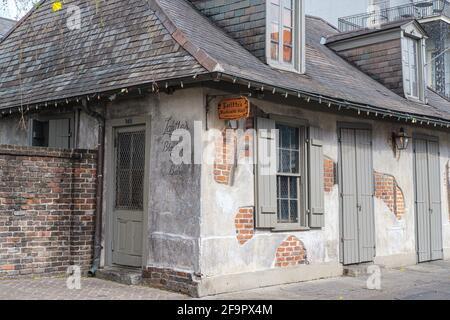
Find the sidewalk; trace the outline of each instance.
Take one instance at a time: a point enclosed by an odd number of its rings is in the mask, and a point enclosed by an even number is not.
[[[345,277],[329,279],[271,287],[220,295],[206,298],[207,299],[229,299],[233,300],[250,299],[265,299],[269,300],[284,299],[297,299],[301,300],[318,299],[346,300],[359,299],[441,299],[450,300],[450,261],[438,261],[399,269],[387,270],[382,270],[381,290],[368,290],[366,286],[367,276],[355,278]],[[66,286],[66,279],[61,277],[45,278],[0,280],[0,300],[11,299],[19,300],[23,299],[70,300],[162,300],[173,299],[189,299],[189,297],[179,294],[141,286],[129,286],[93,278],[82,278],[80,290],[69,290]]]

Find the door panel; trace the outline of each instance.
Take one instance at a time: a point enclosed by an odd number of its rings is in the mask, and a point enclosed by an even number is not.
[[[342,260],[345,265],[358,263],[372,261],[375,254],[374,216],[373,211],[373,173],[372,166],[371,133],[369,130],[341,128],[340,131],[340,164],[341,212],[341,238]]]
[[[414,139],[415,161],[415,170],[414,174],[415,180],[416,229],[416,242],[418,262],[424,262],[443,258],[442,245],[441,197],[440,192],[439,146],[438,142],[425,139]]]
[[[367,262],[372,261],[375,254],[375,227],[373,209],[373,191],[374,189],[372,163],[371,138],[371,132],[368,130],[356,130],[356,167],[358,203],[358,223],[360,232],[359,237],[359,242],[360,262]]]
[[[342,203],[342,243],[344,264],[353,264],[359,262],[359,250],[358,237],[357,214],[356,174],[356,160],[355,139],[354,130],[350,129],[342,129],[341,132],[341,185],[342,189],[341,193]]]
[[[443,255],[442,222],[441,205],[440,182],[439,144],[434,141],[428,141],[428,164],[429,162],[428,171],[429,177],[430,199],[430,214],[431,252],[431,260],[436,260],[443,259]]]
[[[115,136],[115,170],[113,224],[113,263],[116,264],[130,266],[141,266],[142,260],[143,224],[145,167],[145,127],[132,127],[116,129]]]

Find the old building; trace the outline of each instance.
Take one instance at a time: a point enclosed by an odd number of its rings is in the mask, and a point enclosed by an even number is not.
[[[347,7],[347,15],[339,18],[339,29],[342,31],[355,31],[370,28],[368,29],[378,28],[384,24],[393,23],[407,19],[415,18],[427,32],[429,36],[426,42],[426,56],[425,71],[428,85],[440,94],[450,97],[450,2],[446,0],[418,0],[412,1],[400,0],[392,1],[372,1],[371,6],[367,6],[367,9],[361,10],[356,7]]]
[[[66,1],[61,11],[52,10],[50,1],[44,1],[30,12],[0,44],[0,215],[0,276],[63,271],[73,263],[99,277],[145,283],[198,296],[341,275],[349,266],[370,263],[385,266],[400,266],[450,258],[449,188],[450,124],[450,101],[427,86],[425,72],[425,43],[430,34],[413,18],[378,29],[342,33],[320,18],[305,15],[304,0],[243,1],[195,0],[111,0],[96,4],[88,0]],[[68,16],[81,23],[67,25]]]
[[[1,17],[0,18],[0,40],[4,37],[9,30],[13,27],[16,22],[16,21],[9,19]]]

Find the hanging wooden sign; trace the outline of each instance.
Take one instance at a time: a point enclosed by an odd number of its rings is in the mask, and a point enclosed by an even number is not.
[[[250,104],[249,100],[245,97],[241,97],[237,98],[229,98],[221,100],[218,105],[219,119],[222,120],[238,120],[244,118],[248,118],[250,113]]]

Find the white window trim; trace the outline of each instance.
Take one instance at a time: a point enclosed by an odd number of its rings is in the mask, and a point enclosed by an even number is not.
[[[406,98],[414,101],[423,103],[426,102],[426,95],[425,91],[427,84],[427,76],[425,68],[426,50],[425,39],[414,36],[402,31],[401,44],[402,70],[404,94]],[[403,57],[404,46],[407,45],[407,39],[411,39],[417,41],[417,62],[418,76],[417,80],[418,84],[418,96],[414,96],[407,93],[406,82],[405,76],[406,72],[410,72],[410,69],[406,67]]]
[[[308,168],[307,149],[306,143],[307,139],[306,135],[307,127],[304,122],[288,121],[280,119],[279,120],[275,120],[276,124],[297,128],[299,129],[299,146],[300,150],[299,167],[299,173],[295,174],[284,174],[277,171],[277,189],[278,187],[278,176],[295,176],[299,178],[298,187],[298,220],[296,223],[282,222],[278,222],[278,205],[277,208],[277,221],[273,230],[273,232],[282,231],[289,231],[296,230],[303,231],[310,230],[309,223],[309,216],[307,210],[308,205],[307,202],[307,190]],[[279,138],[277,133],[276,144],[277,142],[277,162],[278,160],[278,146]],[[302,224],[302,220],[304,220],[304,225]],[[278,162],[277,167],[278,169]]]
[[[293,24],[293,63],[285,63],[281,60],[277,61],[271,59],[271,52],[270,48],[271,38],[271,24],[270,9],[271,1],[269,0],[266,3],[266,60],[268,65],[281,70],[299,73],[305,73],[305,0],[293,0],[294,19]],[[282,25],[280,25],[280,35],[282,38]]]

